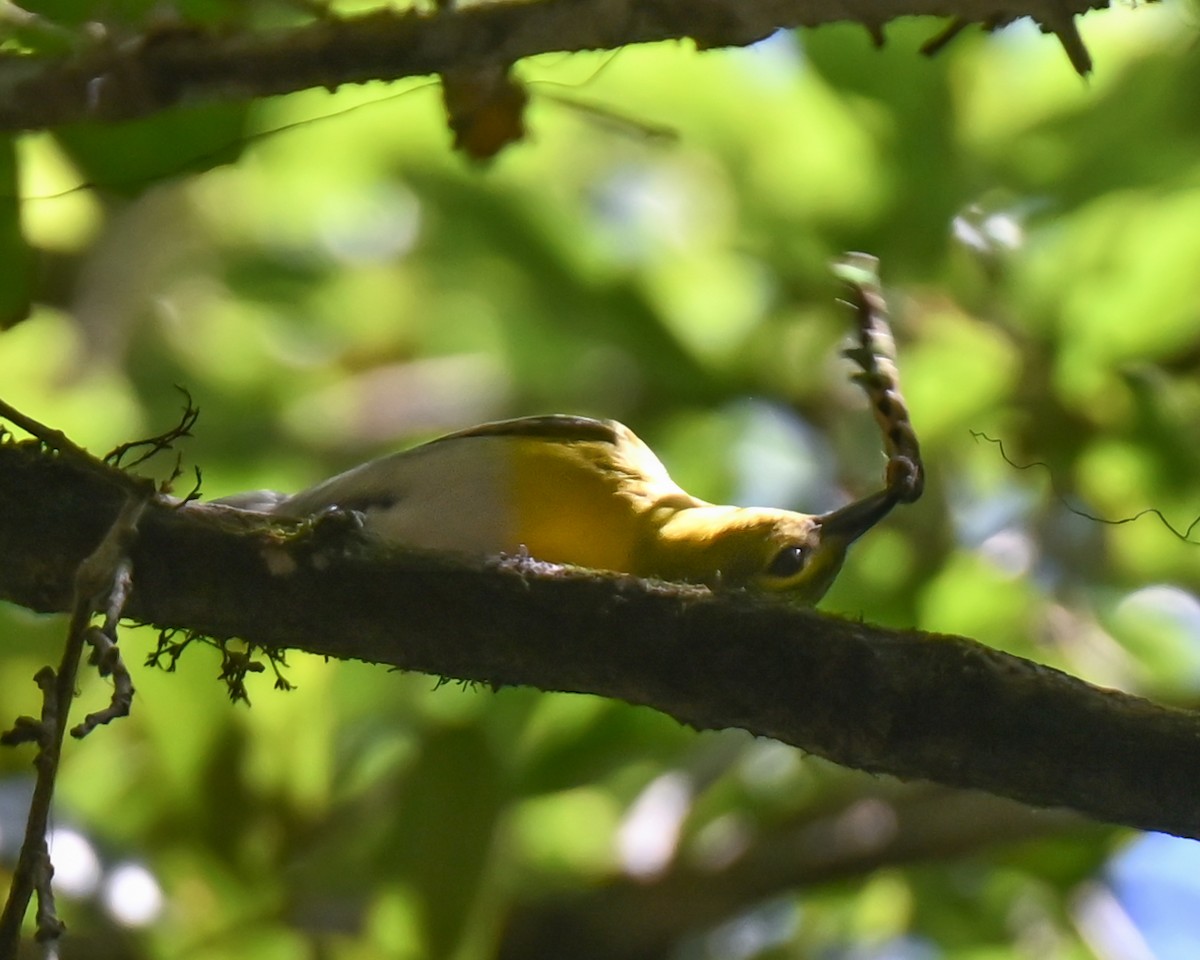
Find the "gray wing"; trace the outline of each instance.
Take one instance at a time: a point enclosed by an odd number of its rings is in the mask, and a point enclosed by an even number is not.
[[[551,414],[481,424],[357,466],[291,496],[271,491],[254,491],[221,499],[222,503],[298,520],[334,507],[367,514],[368,527],[376,527],[391,539],[426,545],[476,543],[491,549],[508,548],[506,541],[498,540],[508,521],[506,516],[497,515],[497,493],[506,482],[500,457],[481,457],[479,444],[489,447],[510,436],[540,437],[562,441],[621,443],[633,434],[615,421]],[[663,468],[647,449],[646,453],[659,472]],[[460,445],[453,441],[472,439],[473,443]]]
[[[512,540],[508,497],[503,495],[508,483],[506,459],[503,454],[505,439],[500,436],[484,434],[466,444],[435,441],[358,466],[282,501],[272,511],[275,515],[298,520],[334,508],[361,513],[365,531],[386,541],[431,549],[474,554],[489,554],[512,551],[519,545]]]
[[[429,442],[426,446],[463,438],[497,436],[515,436],[538,437],[563,441],[597,441],[617,444],[629,430],[614,420],[603,420],[572,415],[552,414],[488,422],[446,435]]]
[[[319,513],[331,507],[362,512],[392,507],[407,493],[410,484],[405,481],[406,465],[423,450],[423,446],[383,457],[357,466],[291,496],[282,496],[270,510],[278,515],[293,518],[301,518]]]
[[[454,441],[518,436],[615,443],[621,438],[616,429],[625,429],[615,422],[568,415],[544,415],[489,422],[449,434],[412,448],[359,465],[292,496],[273,495],[278,498],[269,506],[248,508],[269,510],[281,516],[300,518],[318,513],[332,506],[364,513],[392,508],[402,499],[413,497],[415,508],[427,497],[443,503],[454,503],[454,498],[436,496],[446,493],[446,485],[456,485],[456,474],[461,473],[452,466]],[[421,468],[428,463],[436,472],[427,473]],[[491,476],[480,482],[495,482]],[[441,462],[440,471],[434,464]]]

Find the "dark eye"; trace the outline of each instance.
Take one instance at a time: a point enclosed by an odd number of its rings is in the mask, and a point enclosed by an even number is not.
[[[780,550],[771,561],[766,570],[767,575],[780,578],[788,578],[800,572],[804,567],[807,560],[808,552],[805,547],[797,545],[789,545]]]

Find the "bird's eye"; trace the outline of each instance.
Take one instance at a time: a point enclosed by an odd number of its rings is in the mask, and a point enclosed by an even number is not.
[[[793,576],[801,571],[807,562],[808,552],[805,547],[797,545],[789,545],[780,550],[771,561],[766,570],[767,575],[780,578],[787,578]]]

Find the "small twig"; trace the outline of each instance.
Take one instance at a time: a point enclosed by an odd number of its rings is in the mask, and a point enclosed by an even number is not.
[[[120,655],[116,640],[117,624],[132,584],[132,566],[127,557],[120,559],[116,572],[103,627],[89,626],[85,633],[85,639],[92,648],[89,664],[94,665],[101,677],[112,676],[114,687],[109,707],[87,715],[83,721],[70,731],[73,738],[82,739],[97,726],[129,714],[134,693],[131,676]]]
[[[1043,32],[1053,33],[1061,44],[1072,66],[1080,77],[1086,79],[1091,72],[1093,66],[1091,58],[1079,32],[1074,16],[1060,0],[1050,0],[1043,9],[1040,15],[1035,15]]]
[[[61,752],[83,647],[87,641],[92,615],[100,607],[106,612],[106,626],[116,623],[130,586],[128,553],[150,492],[143,489],[140,496],[130,496],[99,546],[77,567],[72,610],[65,647],[57,672],[46,666],[34,677],[43,693],[42,719],[37,723],[24,716],[2,738],[5,743],[36,741],[40,747],[34,762],[37,776],[22,846],[14,872],[8,899],[0,916],[0,957],[16,957],[22,922],[34,891],[38,897],[36,938],[42,942],[58,940],[65,928],[56,915],[51,884],[53,870],[47,846],[47,830]],[[0,413],[8,417],[11,411],[0,403]],[[29,425],[13,420],[25,430]]]
[[[0,745],[13,746],[27,742],[45,743],[47,731],[54,726],[55,704],[52,697],[55,675],[53,669],[47,666],[40,669],[33,679],[43,693],[43,703],[41,719],[25,716],[18,716],[13,727],[0,735]]]
[[[41,719],[23,715],[17,717],[12,728],[0,734],[0,745],[13,746],[28,742],[35,742],[41,746],[45,744],[47,731],[53,727],[55,704],[52,697],[55,675],[53,669],[47,666],[40,669],[33,679],[43,693],[43,704]]]
[[[112,450],[103,458],[106,463],[128,469],[138,466],[159,453],[172,448],[175,441],[185,437],[192,437],[191,430],[198,419],[200,411],[193,403],[193,399],[189,391],[180,386],[175,386],[184,396],[185,404],[180,420],[174,427],[156,436],[122,444]],[[130,463],[122,463],[123,458],[131,451],[142,447],[148,448]],[[171,480],[181,475],[178,462]]]
[[[967,28],[971,25],[971,21],[962,17],[954,17],[945,28],[924,43],[920,48],[920,54],[929,57],[935,56]]]
[[[231,650],[226,643],[218,643],[222,658],[221,670],[218,679],[225,683],[230,700],[234,703],[242,702],[248,706],[250,702],[245,684],[245,680],[248,674],[265,672],[263,663],[254,660],[250,649],[240,650]]]
[[[179,502],[176,507],[176,510],[191,502],[200,499],[202,483],[202,474],[201,469],[197,466],[193,466],[195,481],[192,487],[189,491]],[[172,482],[179,475],[172,477]]]
[[[1055,484],[1050,466],[1045,461],[1035,461],[1023,464],[1015,462],[1006,451],[1003,442],[982,432],[971,430],[971,436],[977,441],[982,440],[998,446],[1003,461],[1015,469],[1024,471],[1034,468],[1043,468],[1051,477],[1051,491],[1056,500],[1072,514],[1097,523],[1116,526],[1133,522],[1147,515],[1155,516],[1168,531],[1181,541],[1194,545],[1200,545],[1200,541],[1191,538],[1193,532],[1200,524],[1200,516],[1195,517],[1183,531],[1179,529],[1157,508],[1145,508],[1132,515],[1115,519],[1098,516],[1074,506]]]
[[[883,437],[887,456],[886,487],[896,502],[912,503],[921,496],[924,484],[924,469],[918,440],[900,388],[894,341],[888,319],[887,305],[880,288],[877,259],[866,254],[848,253],[834,265],[835,272],[850,288],[853,298],[850,304],[856,314],[858,345],[844,351],[844,355],[859,365],[861,371],[852,378],[863,388]]]
[[[87,451],[73,443],[61,431],[55,430],[24,414],[0,399],[0,417],[17,426],[51,449],[90,461],[91,458]]]
[[[275,676],[274,689],[281,691],[288,692],[295,689],[295,685],[284,675],[283,670],[288,667],[284,651],[265,649],[264,652]]]
[[[179,660],[186,648],[194,642],[200,641],[200,636],[191,632],[183,631],[184,639],[178,642],[175,638],[181,631],[177,629],[165,628],[160,630],[155,649],[149,653],[144,663],[145,666],[160,669],[168,673],[174,673]]]

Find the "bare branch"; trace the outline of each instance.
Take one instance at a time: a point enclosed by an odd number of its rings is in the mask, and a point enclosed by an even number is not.
[[[70,730],[73,738],[83,739],[96,727],[128,715],[131,709],[134,690],[131,676],[120,655],[115,636],[117,621],[116,617],[107,619],[104,628],[92,626],[85,632],[85,640],[93,648],[88,664],[96,667],[100,677],[112,676],[113,682],[113,692],[108,706],[99,711],[88,714],[83,721]],[[128,563],[122,570],[128,583]]]
[[[184,396],[185,405],[179,422],[171,428],[156,436],[122,444],[110,451],[103,459],[107,463],[125,470],[131,470],[162,452],[172,450],[176,441],[192,435],[191,431],[198,419],[200,411],[194,404],[190,393],[182,387],[176,387]],[[136,449],[142,451],[130,462],[124,462],[125,456]],[[182,472],[177,461],[171,480],[177,479]]]

